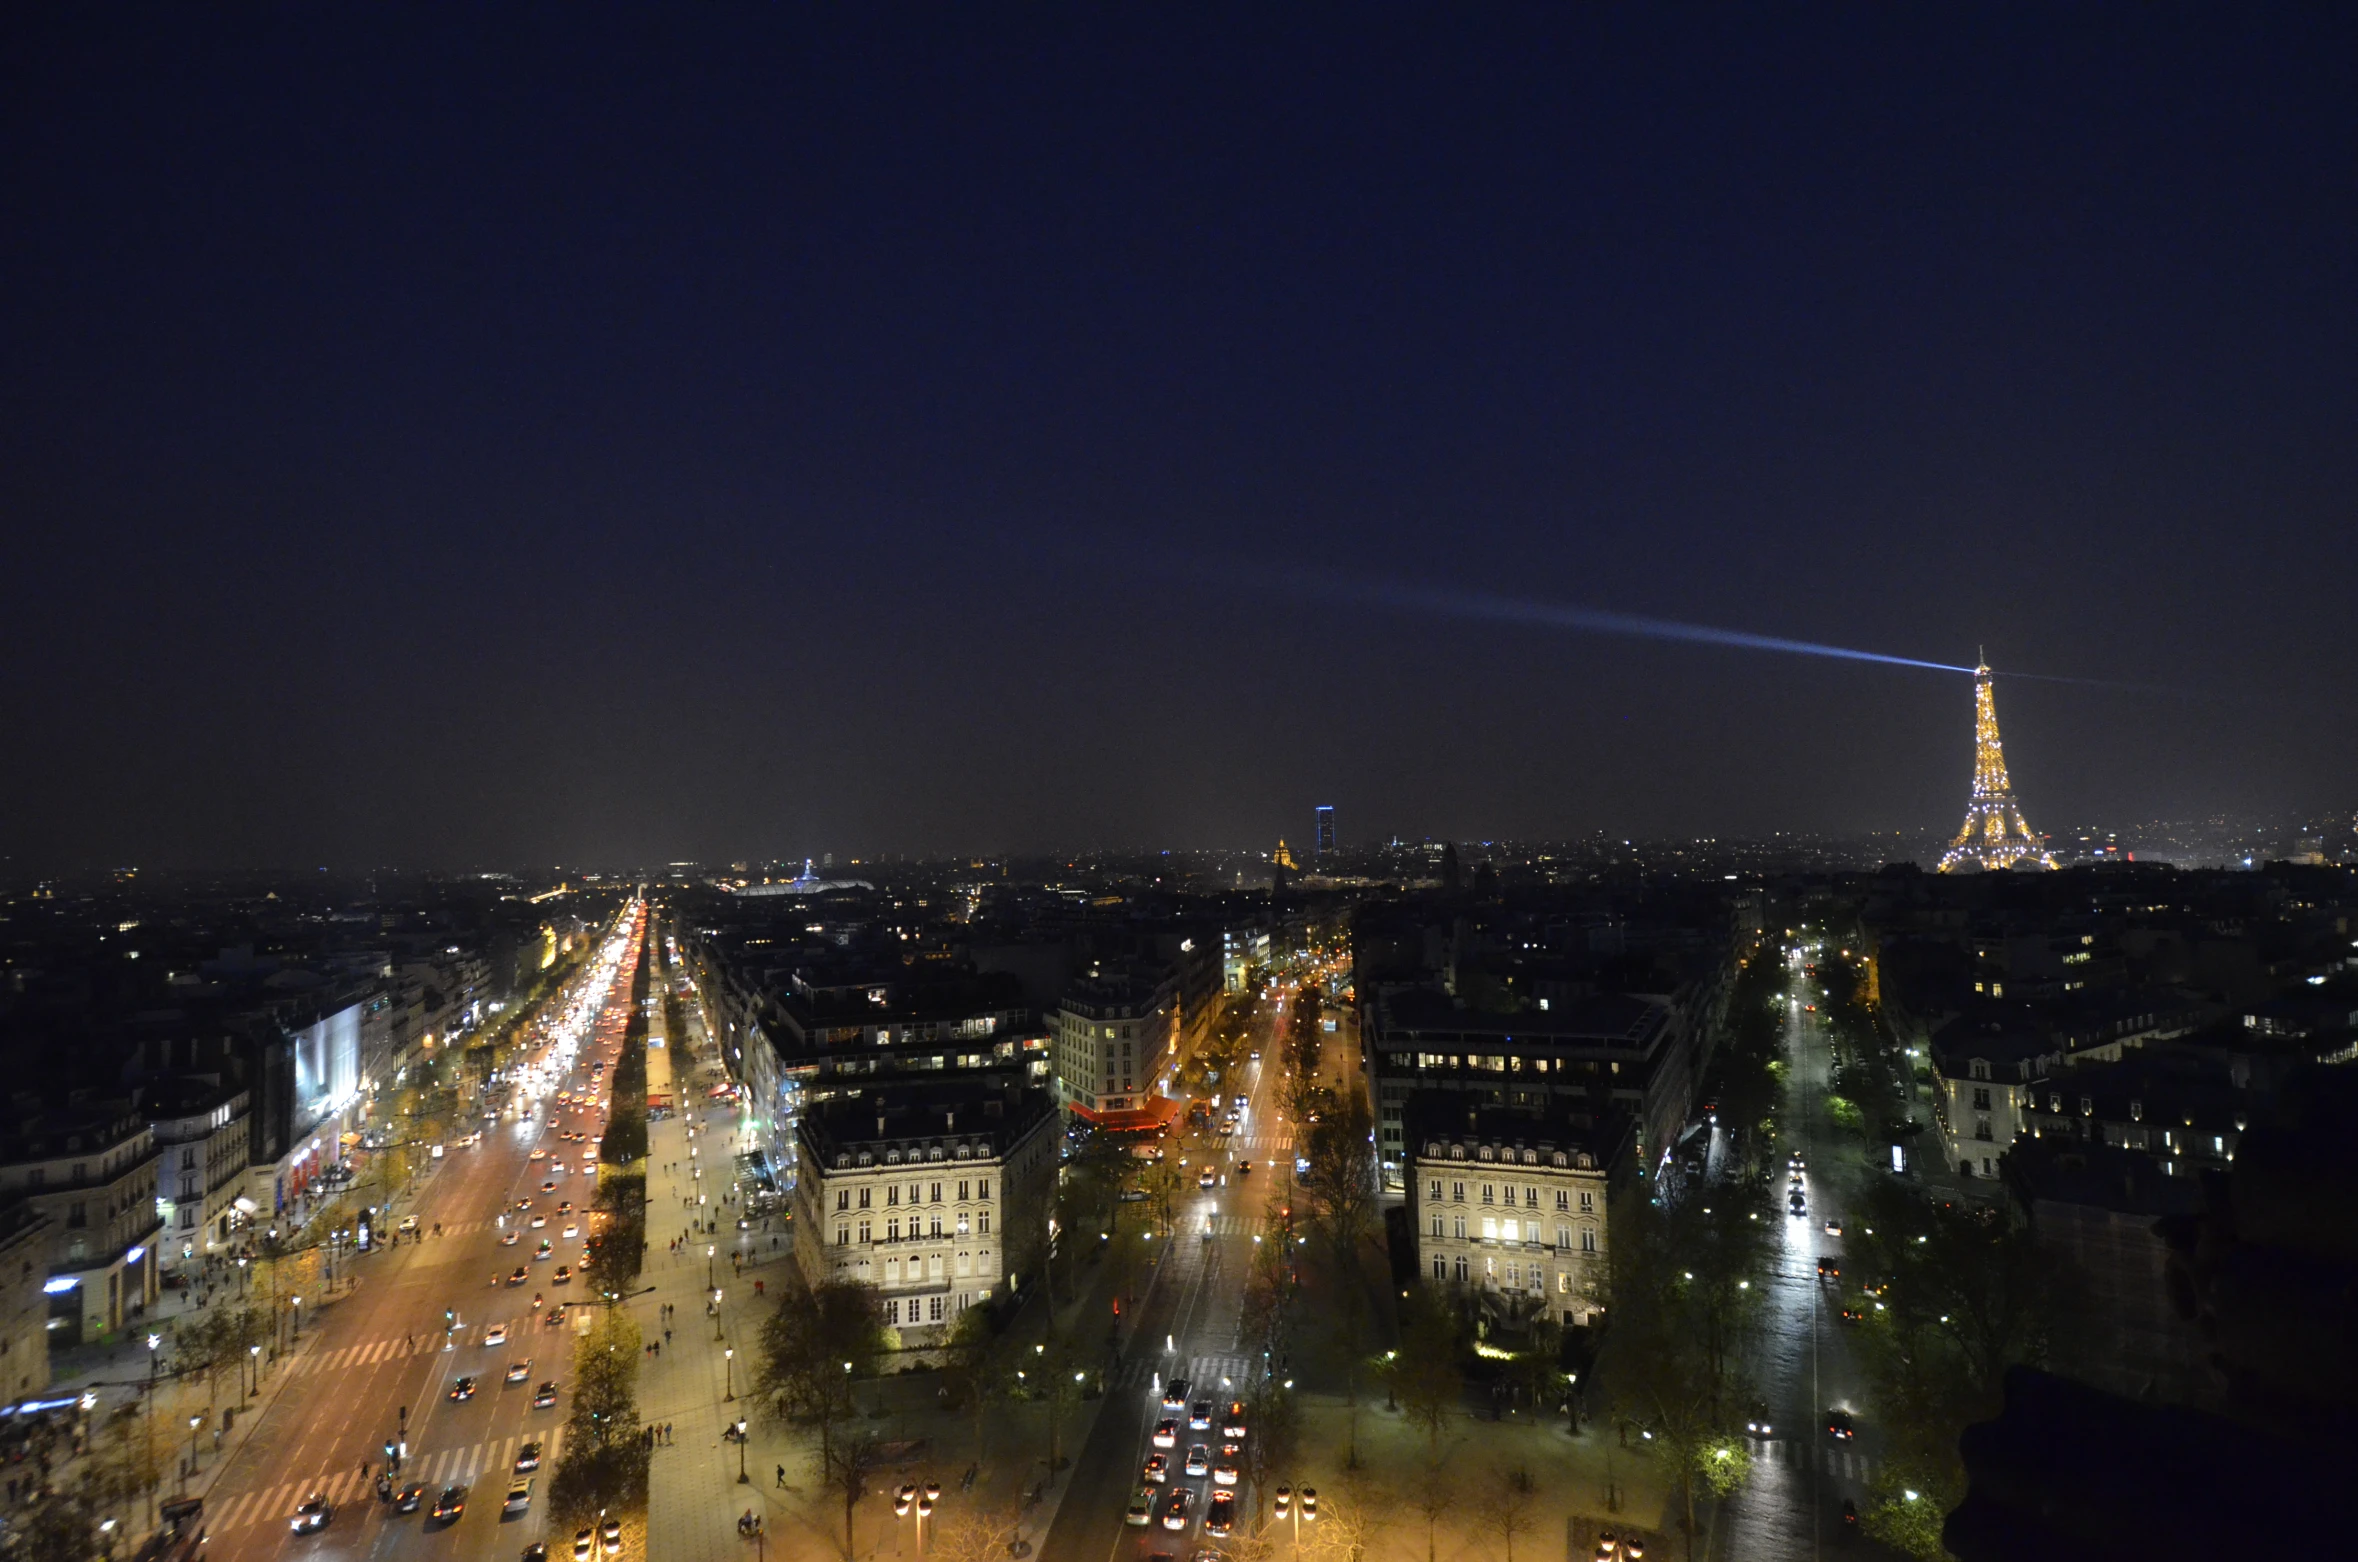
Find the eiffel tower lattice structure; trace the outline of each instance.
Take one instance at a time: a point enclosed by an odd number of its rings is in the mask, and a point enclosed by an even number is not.
[[[2057,865],[2041,839],[2030,830],[2012,789],[2004,759],[1994,704],[1991,670],[1984,659],[1975,669],[1975,767],[1971,796],[1963,826],[1937,866],[1942,873],[1971,869],[2004,869],[2022,865],[2050,869]]]

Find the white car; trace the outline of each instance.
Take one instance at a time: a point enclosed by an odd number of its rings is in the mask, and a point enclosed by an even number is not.
[[[508,1339],[508,1327],[503,1324],[493,1324],[486,1332],[483,1342],[486,1347],[493,1347],[505,1344]]]
[[[334,1509],[322,1493],[314,1492],[301,1503],[293,1516],[291,1527],[294,1534],[312,1533],[325,1528],[332,1520]]]

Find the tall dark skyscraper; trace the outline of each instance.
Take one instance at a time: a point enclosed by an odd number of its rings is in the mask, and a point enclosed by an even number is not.
[[[1334,818],[1334,808],[1330,805],[1321,805],[1315,809],[1316,822],[1315,843],[1316,855],[1323,856],[1333,851],[1336,844]]]

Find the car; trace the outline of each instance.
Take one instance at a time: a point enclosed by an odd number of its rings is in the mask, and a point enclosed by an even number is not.
[[[461,1401],[471,1398],[476,1391],[478,1381],[472,1376],[461,1376],[452,1384],[447,1397],[453,1401]]]
[[[533,1481],[527,1478],[514,1481],[509,1488],[503,1506],[503,1516],[524,1512],[529,1507],[533,1489]]]
[[[569,1201],[560,1201],[556,1209],[556,1213],[561,1216],[573,1213],[573,1207]]]
[[[504,1324],[493,1324],[487,1330],[483,1342],[486,1347],[494,1347],[506,1343],[508,1336],[508,1327]]]
[[[1189,1427],[1194,1430],[1206,1430],[1211,1426],[1213,1418],[1211,1401],[1207,1400],[1197,1400],[1192,1403],[1189,1413]]]
[[[1838,1279],[1841,1273],[1838,1261],[1830,1256],[1818,1258],[1816,1267],[1819,1278],[1824,1279],[1830,1278]]]
[[[1181,1531],[1187,1527],[1195,1493],[1192,1488],[1180,1487],[1172,1492],[1162,1518],[1162,1525],[1166,1530]]]
[[[425,1492],[424,1485],[417,1483],[412,1483],[401,1488],[396,1497],[394,1504],[396,1511],[404,1513],[417,1511],[423,1500]]]
[[[1188,1395],[1191,1385],[1188,1379],[1178,1378],[1172,1380],[1165,1386],[1162,1396],[1162,1404],[1165,1409],[1176,1411],[1183,1410],[1188,1402]]]
[[[1843,1226],[1839,1220],[1829,1219],[1824,1224],[1824,1230],[1827,1235],[1838,1237],[1843,1236]]]
[[[566,1321],[568,1304],[560,1302],[551,1306],[544,1315],[544,1326],[551,1328],[560,1327]]]
[[[403,1234],[415,1234],[419,1229],[419,1220],[415,1214],[403,1217],[398,1226],[398,1231]]]
[[[1190,1477],[1199,1477],[1208,1474],[1210,1466],[1209,1451],[1206,1445],[1200,1443],[1191,1445],[1186,1455],[1183,1470],[1184,1474]]]
[[[547,1216],[534,1213],[527,1225],[532,1229],[543,1229],[547,1223]]]
[[[532,1361],[528,1358],[511,1362],[506,1369],[504,1379],[505,1383],[517,1383],[525,1381],[528,1377]]]
[[[560,1161],[551,1161],[550,1171],[554,1174],[561,1175],[565,1173],[566,1167],[564,1163]]]
[[[1253,1169],[1253,1163],[1248,1160],[1238,1161],[1236,1168],[1237,1174],[1241,1177],[1249,1175]]]
[[[529,1212],[533,1207],[533,1201],[528,1197],[517,1200],[514,1208],[518,1211]]]
[[[1233,1487],[1239,1484],[1238,1451],[1235,1444],[1224,1444],[1221,1451],[1220,1460],[1213,1468],[1211,1473],[1214,1486]]]
[[[1247,1434],[1244,1402],[1232,1400],[1222,1419],[1222,1437],[1232,1440],[1242,1440]]]
[[[548,1153],[545,1149],[535,1148],[529,1153],[528,1160],[536,1162],[545,1159]]]
[[[553,1251],[553,1246],[550,1240],[544,1239],[538,1244],[534,1257],[535,1261],[545,1260],[551,1258]]]
[[[553,1181],[544,1181],[540,1191],[544,1193],[553,1193],[555,1190],[555,1185]]]
[[[465,1499],[465,1488],[456,1485],[447,1486],[439,1493],[429,1516],[433,1521],[454,1522],[463,1514]]]
[[[1852,1414],[1847,1409],[1836,1408],[1829,1412],[1827,1430],[1837,1440],[1854,1440],[1856,1433],[1855,1424]]]
[[[513,1467],[514,1472],[519,1474],[537,1469],[541,1462],[543,1449],[541,1442],[534,1440],[524,1442],[520,1448]]]
[[[519,1287],[526,1283],[528,1275],[526,1268],[518,1267],[510,1275],[507,1284],[512,1287]]]
[[[1177,1422],[1171,1419],[1165,1419],[1158,1422],[1152,1435],[1152,1444],[1155,1448],[1166,1450],[1176,1448]]]
[[[1144,1481],[1154,1484],[1167,1484],[1169,1477],[1169,1455],[1157,1452],[1146,1460],[1142,1473]]]
[[[542,1383],[534,1394],[533,1408],[548,1408],[555,1404],[559,1396],[558,1386],[554,1381]]]
[[[300,1504],[293,1515],[291,1526],[293,1534],[306,1534],[326,1528],[333,1519],[334,1508],[322,1493],[314,1491]]]
[[[1199,1189],[1212,1189],[1216,1184],[1217,1179],[1214,1172],[1208,1168],[1199,1173],[1198,1183]]]
[[[1215,1490],[1209,1500],[1205,1522],[1206,1534],[1224,1536],[1231,1534],[1234,1524],[1236,1501],[1234,1493],[1226,1490]]]
[[[594,1531],[588,1528],[582,1528],[576,1532],[573,1542],[572,1555],[576,1562],[588,1562],[595,1554],[596,1541]]]
[[[620,1521],[609,1517],[600,1526],[600,1538],[606,1555],[611,1556],[619,1555],[622,1548],[622,1533]]]
[[[511,1246],[516,1245],[519,1240],[519,1233],[510,1229],[502,1234],[500,1240],[501,1245]]]
[[[1768,1438],[1774,1436],[1772,1420],[1765,1405],[1756,1403],[1748,1416],[1746,1425],[1748,1434],[1762,1438]]]
[[[1135,1491],[1126,1511],[1126,1522],[1131,1525],[1141,1527],[1147,1526],[1151,1521],[1156,1500],[1155,1495],[1148,1488],[1142,1487]]]

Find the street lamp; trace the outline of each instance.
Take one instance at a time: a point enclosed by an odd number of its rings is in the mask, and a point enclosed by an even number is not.
[[[738,1484],[749,1484],[749,1478],[746,1469],[747,1422],[741,1417],[735,1423],[735,1434],[740,1450],[740,1472],[738,1478]]]
[[[708,1264],[707,1287],[712,1288],[716,1282],[713,1263],[716,1252],[716,1245],[708,1244],[707,1252]]]
[[[261,1348],[259,1344],[249,1345],[249,1376],[250,1384],[247,1397],[258,1391],[259,1357]]]
[[[724,1402],[734,1401],[733,1386],[733,1348],[724,1348],[725,1383]]]

